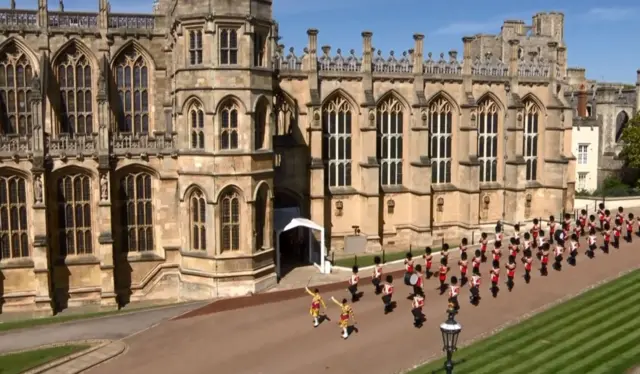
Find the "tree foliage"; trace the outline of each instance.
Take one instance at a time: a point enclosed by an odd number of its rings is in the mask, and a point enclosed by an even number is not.
[[[629,120],[625,128],[622,133],[621,139],[623,143],[623,148],[620,155],[626,162],[628,167],[635,168],[640,168],[640,111],[633,118]]]

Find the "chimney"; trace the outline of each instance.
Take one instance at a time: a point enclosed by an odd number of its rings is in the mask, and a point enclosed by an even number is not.
[[[580,85],[580,89],[578,95],[578,104],[577,108],[578,112],[578,117],[582,118],[587,117],[587,92],[585,84],[584,83]]]
[[[472,37],[462,37],[463,45],[463,74],[468,75],[472,74],[472,54],[471,45],[474,38]]]
[[[424,43],[424,35],[416,32],[413,36],[414,41],[413,64],[413,73],[422,74],[423,65]]]
[[[307,30],[308,40],[308,50],[309,70],[313,71],[317,71],[317,40],[318,30],[312,28]]]

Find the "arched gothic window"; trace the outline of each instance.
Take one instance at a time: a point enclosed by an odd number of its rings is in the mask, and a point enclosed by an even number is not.
[[[199,190],[195,190],[191,195],[190,201],[191,233],[191,250],[207,250],[206,229],[206,202],[203,193]]]
[[[328,161],[327,178],[330,187],[342,187],[351,186],[352,141],[351,137],[352,131],[352,114],[350,106],[347,100],[340,96],[336,96],[335,98],[324,105],[322,113],[323,114],[324,150],[324,159]]]
[[[377,111],[377,126],[379,134],[379,145],[378,149],[380,162],[381,166],[380,170],[381,176],[380,175],[381,186],[402,185],[403,149],[403,108],[401,103],[393,97],[389,97],[378,106]]]
[[[479,174],[480,182],[497,182],[498,139],[498,107],[494,101],[487,99],[482,102],[479,107],[478,114],[478,160],[480,164],[480,172]]]
[[[189,111],[189,120],[191,131],[191,149],[204,150],[205,148],[204,118],[204,112],[202,108],[199,103],[194,103],[191,107]]]
[[[267,199],[267,192],[266,188],[261,188],[256,196],[255,209],[255,221],[256,243],[256,250],[260,250],[264,247],[265,241],[265,235],[269,235],[266,231],[266,221]]]
[[[222,241],[221,246],[221,251],[234,251],[240,249],[240,206],[238,194],[234,191],[230,191],[221,198],[221,237]]]
[[[0,179],[0,260],[12,258],[29,257],[28,225],[26,190],[26,182],[24,178],[15,176],[2,176]]]
[[[60,247],[60,253],[62,256],[71,255],[92,254],[91,215],[91,181],[89,176],[79,174],[61,177],[58,181],[57,201],[58,203],[58,224]]]
[[[258,104],[254,117],[254,149],[259,150],[265,148],[266,124],[267,121],[268,107],[266,103],[262,102],[263,103]]]
[[[452,145],[452,131],[453,109],[451,103],[447,100],[443,98],[438,98],[429,105],[428,112],[428,117],[431,140],[430,149],[432,164],[431,170],[432,176],[432,183],[451,183]]]
[[[523,146],[524,159],[526,163],[526,181],[535,181],[537,178],[538,154],[538,146],[539,124],[540,109],[538,107],[533,101],[530,100],[525,102],[525,116]]]
[[[32,133],[32,118],[30,106],[31,90],[31,81],[33,77],[33,69],[30,62],[25,53],[20,50],[15,44],[11,43],[3,49],[0,55],[0,119],[2,122],[2,132],[5,134],[13,134],[26,135]]]
[[[288,135],[292,134],[294,126],[297,126],[297,113],[295,109],[295,105],[289,101],[283,93],[279,93],[275,95],[274,108],[276,114],[275,118],[276,122],[275,127],[275,135]]]
[[[124,132],[138,134],[149,134],[149,70],[146,62],[141,54],[134,47],[130,47],[119,56],[115,63],[116,81],[116,85],[120,100],[117,119],[119,131]]]
[[[238,109],[234,102],[228,101],[222,108],[220,116],[221,127],[220,140],[220,148],[223,150],[229,150],[238,149],[239,146],[238,141]]]
[[[87,135],[93,133],[92,98],[92,71],[88,59],[83,53],[79,51],[75,45],[71,45],[57,58],[55,71],[60,88],[61,102],[61,114],[60,133],[72,136],[76,134],[83,135]]]
[[[150,175],[143,172],[137,173],[130,173],[125,176],[122,182],[121,189],[121,201],[123,212],[122,211],[123,246],[126,251],[133,252],[152,251],[154,247],[153,224],[153,207],[152,180]]]

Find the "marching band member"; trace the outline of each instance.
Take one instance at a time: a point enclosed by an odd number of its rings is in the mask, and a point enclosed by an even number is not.
[[[392,302],[392,297],[394,290],[393,284],[393,279],[392,275],[387,275],[383,287],[383,293],[382,300],[384,304],[384,313],[387,314],[393,310]]]
[[[616,213],[615,220],[620,220],[620,222],[624,222],[624,208],[620,206],[618,209],[618,212]]]
[[[563,226],[564,235],[565,239],[568,238],[570,230],[571,230],[571,224],[572,220],[571,215],[572,214],[566,213],[564,217],[564,221]]]
[[[414,318],[414,326],[417,328],[421,328],[424,320],[424,315],[422,312],[424,305],[424,296],[421,294],[415,294],[412,300],[412,309],[411,311]]]
[[[502,225],[500,221],[498,221],[495,227],[495,239],[494,246],[496,242],[501,242],[503,238],[503,229]]]
[[[482,254],[480,250],[479,249],[475,251],[475,255],[472,260],[472,268],[473,274],[480,274],[480,267],[482,260]]]
[[[498,296],[499,289],[500,267],[499,262],[495,260],[494,260],[492,264],[492,269],[490,270],[491,284],[491,292],[494,298]]]
[[[482,262],[486,262],[487,257],[486,256],[487,249],[488,243],[488,237],[486,233],[484,231],[481,235],[481,246],[480,250],[481,252]]]
[[[603,250],[605,253],[609,253],[609,247],[611,236],[611,232],[609,224],[605,222],[602,233],[604,240]]]
[[[460,253],[466,253],[467,249],[468,242],[467,238],[463,238],[461,239],[461,243],[459,246]]]
[[[569,257],[566,261],[573,266],[577,265],[576,264],[576,257],[578,253],[578,250],[580,246],[577,235],[573,234],[571,237],[570,244],[570,250]]]
[[[582,228],[583,230],[583,227],[579,219],[575,222],[574,234],[575,234],[579,237],[583,235]]]
[[[373,269],[372,282],[375,288],[375,294],[378,295],[381,293],[382,273],[382,268],[381,259],[378,255],[374,259],[374,261],[375,265]]]
[[[342,330],[342,335],[343,339],[347,339],[349,336],[349,322],[351,321],[354,325],[356,324],[355,317],[352,307],[348,304],[346,298],[339,302],[332,296],[331,298],[333,302],[341,308],[340,316],[339,325]]]
[[[553,266],[555,270],[560,271],[562,267],[563,254],[565,249],[564,246],[564,234],[562,234],[556,237],[556,244],[554,252],[555,261]]]
[[[589,233],[588,242],[588,248],[585,254],[590,258],[593,258],[595,255],[595,251],[597,248],[597,241],[596,230],[595,228],[591,228]]]
[[[604,228],[605,218],[605,205],[604,203],[600,203],[599,206],[599,208],[597,212],[600,224],[600,228],[601,232]]]
[[[542,248],[547,241],[545,235],[544,231],[540,230],[540,234],[539,234],[537,246],[538,248]]]
[[[440,288],[441,294],[445,292],[445,287],[446,277],[449,270],[446,260],[443,257],[441,260],[441,264],[439,270],[439,274]]]
[[[520,234],[521,236],[520,229],[520,224],[518,223],[514,225],[514,233],[512,237],[513,238],[517,240],[515,241],[519,241],[520,239]]]
[[[621,237],[622,227],[622,221],[616,218],[615,222],[614,231],[613,229],[614,242],[613,244],[614,248],[619,249],[620,235]]]
[[[461,285],[464,285],[467,281],[468,280],[467,275],[468,263],[467,259],[467,255],[464,251],[461,255],[461,258],[458,263],[460,271],[460,279]]]
[[[357,265],[352,266],[352,273],[348,282],[349,284],[348,291],[350,292],[351,296],[351,301],[354,302],[358,301],[358,286],[359,278],[358,274],[359,270]]]
[[[474,273],[471,280],[470,297],[470,303],[474,305],[477,305],[480,299],[480,292],[481,278],[480,273],[476,274]]]
[[[530,250],[532,249],[531,240],[530,240],[531,238],[529,233],[525,233],[524,235],[523,250],[523,254],[524,252],[525,251]]]
[[[542,276],[547,276],[548,274],[549,251],[550,247],[549,243],[545,243],[542,247],[541,253],[541,265],[540,272]]]
[[[406,285],[410,285],[409,281],[411,273],[412,275],[414,271],[414,261],[412,257],[412,254],[410,252],[406,254],[406,257],[404,261],[405,270],[405,274],[404,279]]]
[[[586,229],[588,217],[588,214],[586,209],[582,209],[579,218],[580,225],[581,227],[581,232],[583,236],[586,232]]]
[[[449,246],[446,242],[442,247],[441,252],[441,260],[444,260],[446,266],[447,265],[448,267],[448,258],[449,254],[448,249],[449,251]]]
[[[551,215],[547,224],[547,225],[549,228],[549,235],[550,233],[549,239],[549,243],[553,243],[553,240],[555,232],[557,228],[557,224],[555,221],[555,217],[552,215]]]
[[[306,292],[311,296],[312,296],[312,300],[311,305],[309,311],[310,314],[313,318],[314,323],[314,327],[318,327],[319,325],[320,306],[322,306],[326,313],[326,305],[317,288],[313,292],[307,287],[305,287]]]
[[[492,260],[495,261],[499,261],[501,257],[502,254],[501,249],[501,242],[495,242],[494,244],[494,248],[492,251]]]
[[[458,296],[460,291],[460,287],[458,285],[458,281],[457,277],[453,276],[452,276],[450,280],[450,284],[449,297],[448,302],[453,305],[456,311],[460,309],[459,303],[458,300]]]
[[[626,222],[626,232],[627,240],[630,244],[632,241],[633,229],[635,220],[634,215],[633,213],[628,213],[628,218]]]
[[[432,273],[431,271],[433,258],[432,254],[432,250],[430,246],[425,248],[425,253],[423,256],[423,258],[425,262],[425,274],[427,279],[431,278]]]
[[[604,221],[605,224],[609,224],[610,228],[611,226],[611,214],[609,210],[605,210]]]
[[[527,284],[530,282],[531,278],[532,262],[533,264],[532,254],[530,249],[524,251],[524,255],[523,260],[525,273],[524,276],[525,281]]]
[[[415,268],[415,273],[418,277],[417,282],[413,287],[413,293],[414,297],[417,294],[424,295],[423,285],[422,266],[418,264]]]
[[[517,245],[517,240],[514,236],[510,239],[510,243],[508,248],[509,252],[509,256],[517,257],[517,253],[519,252],[518,243]]]
[[[530,231],[532,235],[534,241],[538,242],[538,238],[540,233],[540,227],[539,220],[536,218],[534,218],[533,221],[533,226]]]
[[[511,292],[515,284],[514,281],[516,267],[515,256],[509,256],[508,262],[505,266],[507,270],[507,282],[506,282],[509,292]]]

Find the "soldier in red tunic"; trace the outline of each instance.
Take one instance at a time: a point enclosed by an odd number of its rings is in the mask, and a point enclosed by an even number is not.
[[[604,228],[605,218],[605,211],[606,213],[605,205],[604,203],[600,203],[599,206],[598,212],[597,212],[600,224],[600,228],[601,232]]]
[[[620,222],[624,222],[624,209],[623,207],[619,207],[615,217],[615,220],[619,220]]]
[[[449,270],[445,259],[443,257],[441,260],[441,264],[439,270],[440,291],[441,295],[442,293],[443,295],[446,290],[446,277]]]
[[[446,266],[447,265],[448,267],[448,260],[449,254],[448,249],[449,251],[449,246],[446,242],[442,247],[441,252],[441,261],[443,260]]]
[[[374,286],[375,290],[375,294],[378,295],[381,293],[382,285],[382,275],[383,273],[382,268],[381,259],[379,256],[375,256],[374,261],[375,264],[373,270],[372,279],[372,283]]]
[[[498,221],[495,227],[495,239],[494,246],[495,244],[495,243],[499,243],[502,241],[503,237],[503,227],[500,221]]]
[[[488,244],[488,238],[487,233],[483,232],[481,235],[481,243],[480,241],[481,246],[480,249],[482,258],[482,262],[486,262],[487,258],[486,255]]]
[[[460,285],[463,286],[467,283],[468,279],[467,276],[468,262],[467,258],[467,254],[463,252],[461,255],[461,258],[458,263],[460,271]]]
[[[418,264],[418,265],[415,266],[414,272],[417,276],[417,282],[413,287],[413,292],[412,296],[419,295],[417,294],[424,295],[423,284],[422,266]]]
[[[564,236],[561,236],[556,238],[556,244],[554,252],[555,263],[554,261],[553,268],[558,271],[562,270],[562,266],[563,254],[565,249],[564,247],[565,243],[564,240]]]
[[[596,257],[595,256],[595,251],[597,248],[597,241],[596,230],[595,228],[591,228],[589,233],[588,242],[588,246],[587,250],[585,254],[590,258]]]
[[[460,306],[458,301],[458,297],[460,290],[457,277],[453,276],[452,276],[450,280],[449,298],[448,301],[453,306],[456,311],[460,309]]]
[[[629,213],[626,222],[626,238],[627,242],[631,243],[632,242],[632,238],[634,223],[635,219],[633,213]]]
[[[603,248],[603,252],[605,253],[609,253],[609,247],[611,236],[611,229],[609,224],[605,222],[603,229],[602,234],[604,238]]]
[[[470,303],[477,306],[481,298],[480,295],[481,276],[479,273],[473,275],[471,280],[470,295]]]
[[[604,223],[609,224],[610,228],[612,224],[611,219],[611,214],[609,210],[605,210],[604,219]]]
[[[425,248],[425,253],[423,256],[423,258],[425,262],[425,271],[426,279],[430,279],[432,273],[431,271],[433,258],[432,254],[432,250],[430,246]]]
[[[582,209],[579,218],[580,225],[581,227],[581,232],[583,236],[586,232],[587,226],[588,214],[586,209]]]
[[[473,259],[472,260],[472,271],[474,275],[479,275],[480,273],[480,267],[482,260],[482,254],[480,250],[479,249],[475,251],[475,255]]]
[[[540,253],[541,263],[541,265],[540,272],[542,276],[547,276],[548,274],[549,253],[550,247],[549,243],[545,243]]]
[[[392,300],[392,296],[394,291],[393,283],[393,279],[392,275],[387,275],[384,283],[382,292],[383,292],[382,300],[384,305],[384,313],[387,314],[393,311],[394,305]]]
[[[414,320],[414,327],[418,328],[422,327],[424,320],[425,322],[425,317],[422,311],[424,306],[424,296],[420,294],[415,294],[412,300],[412,310],[411,310]]]
[[[499,261],[494,260],[492,265],[492,269],[490,270],[491,284],[491,292],[494,298],[497,297],[499,290],[500,267]]]
[[[571,236],[569,252],[569,257],[567,261],[570,265],[575,266],[577,262],[576,258],[580,247],[577,234],[574,234]]]
[[[514,256],[509,256],[508,263],[504,266],[507,270],[507,282],[506,282],[509,292],[511,292],[515,284],[514,280],[516,267],[516,261],[515,263],[516,257]]]
[[[492,260],[495,261],[500,261],[502,255],[501,246],[501,242],[495,242],[494,245],[495,246],[493,250],[492,251]]]
[[[533,226],[530,231],[532,235],[534,241],[538,242],[538,238],[540,233],[540,227],[539,220],[536,218],[534,218],[533,221]]]
[[[351,296],[351,301],[353,302],[357,302],[359,298],[358,289],[359,276],[358,274],[359,270],[357,265],[354,265],[352,269],[352,274],[348,282],[349,283],[348,290],[350,292]]]
[[[524,268],[525,272],[524,277],[525,281],[528,285],[531,279],[531,274],[533,260],[532,257],[532,253],[530,249],[524,251],[524,256],[522,260],[524,264]]]
[[[595,215],[590,215],[589,218],[588,227],[590,232],[593,228],[593,230],[597,230],[596,219]]]
[[[414,269],[414,261],[411,253],[410,252],[406,254],[406,257],[404,261],[405,272],[404,281],[407,286],[409,286],[410,285],[409,280],[412,273],[413,275]]]
[[[466,253],[467,250],[468,240],[467,238],[463,238],[461,239],[461,243],[459,246],[460,253]]]
[[[613,232],[614,236],[614,240],[613,244],[614,248],[619,249],[620,237],[621,237],[622,229],[622,221],[617,218],[616,218]]]
[[[551,243],[553,243],[554,235],[557,228],[557,224],[555,221],[555,217],[552,215],[551,215],[547,224],[547,225],[549,228],[549,234],[550,232],[549,241]],[[537,242],[536,245],[537,247]]]
[[[517,240],[514,236],[510,239],[509,250],[509,256],[517,257],[517,255],[519,251]]]

